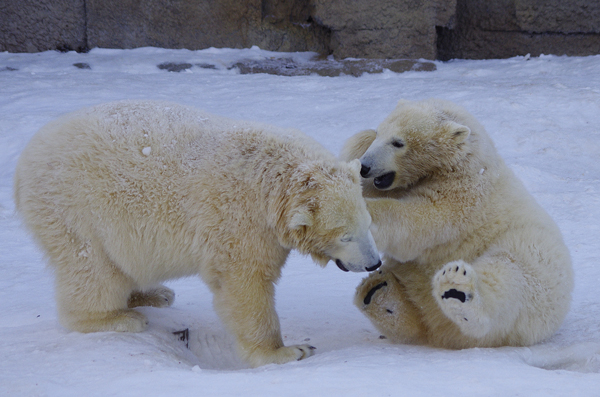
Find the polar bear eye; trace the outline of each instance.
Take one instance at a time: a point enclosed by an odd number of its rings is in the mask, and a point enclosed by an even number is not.
[[[345,243],[350,242],[353,240],[352,236],[343,236],[340,240],[340,241]]]
[[[405,146],[403,142],[399,140],[394,140],[391,142],[392,146],[393,146],[397,148],[401,148]]]

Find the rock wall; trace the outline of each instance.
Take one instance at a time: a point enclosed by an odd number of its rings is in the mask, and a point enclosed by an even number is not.
[[[600,1],[578,0],[457,0],[456,15],[456,22],[453,29],[437,27],[438,41],[437,49],[438,59],[445,60],[455,58],[477,59],[502,58],[529,54],[536,56],[543,54],[568,55],[591,55],[600,53]]]
[[[440,59],[463,58],[501,58],[527,54],[587,55],[600,53],[600,1],[577,0],[429,0],[137,0],[0,0],[0,51],[33,52],[56,49],[84,51],[93,47],[116,48],[130,48],[146,46],[197,49],[212,47],[244,48],[254,45],[273,51],[313,51],[341,58],[411,58]]]
[[[87,49],[85,19],[85,0],[0,0],[0,51],[21,52],[35,52],[52,49],[71,50],[78,50],[82,51]]]
[[[436,59],[436,26],[451,27],[455,12],[456,0],[431,0],[427,1],[409,0],[400,1],[393,0],[358,1],[354,0],[314,0],[313,19],[331,30],[330,48],[337,57],[378,58],[421,58]]]
[[[274,0],[147,0],[87,0],[87,11],[88,47],[131,48],[145,46],[153,46],[167,48],[185,48],[193,50],[211,47],[243,48],[256,45],[262,48],[278,51],[307,51],[328,52],[328,30],[309,22],[310,15],[305,1],[291,0],[278,1]]]

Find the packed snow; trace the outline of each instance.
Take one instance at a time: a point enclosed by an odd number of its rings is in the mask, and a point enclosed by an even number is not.
[[[600,299],[597,290],[600,278],[600,57],[522,56],[504,60],[434,62],[438,70],[328,77],[315,75],[292,77],[263,74],[242,74],[230,66],[241,60],[262,60],[282,55],[257,49],[210,49],[197,51],[144,48],[132,50],[94,49],[88,54],[49,52],[30,54],[0,53],[0,324],[0,394],[15,396],[170,396],[177,395],[230,396],[435,396],[450,395],[473,396],[600,396]],[[303,361],[250,369],[236,356],[232,340],[212,309],[212,296],[201,280],[192,278],[167,282],[177,293],[175,304],[167,309],[141,308],[151,322],[148,330],[141,333],[103,333],[83,334],[67,331],[58,324],[53,292],[53,278],[40,252],[15,215],[12,194],[12,178],[18,156],[33,134],[44,124],[69,111],[104,102],[130,98],[171,100],[231,118],[254,120],[302,130],[337,154],[350,134],[377,126],[391,111],[400,98],[415,100],[431,97],[445,98],[463,105],[487,128],[502,156],[558,224],[571,251],[576,275],[572,308],[557,335],[533,347],[453,350],[392,344],[381,336],[352,303],[354,289],[365,274],[344,273],[331,264],[323,270],[298,253],[290,256],[277,287],[277,307],[286,344],[309,343],[317,347],[316,355]],[[157,67],[165,63],[192,65],[177,73]],[[284,55],[302,62],[315,54],[297,53]],[[181,337],[185,329],[189,331],[187,343]]]

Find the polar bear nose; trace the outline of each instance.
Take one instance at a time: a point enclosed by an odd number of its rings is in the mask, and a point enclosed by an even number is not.
[[[382,262],[380,261],[378,261],[378,263],[376,265],[369,267],[364,268],[369,272],[373,271],[377,269],[381,266]]]
[[[371,167],[365,166],[363,163],[361,166],[360,175],[364,178],[366,178],[370,171]]]

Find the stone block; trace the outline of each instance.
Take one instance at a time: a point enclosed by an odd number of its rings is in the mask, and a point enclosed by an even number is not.
[[[186,48],[192,50],[214,47],[240,48],[249,46],[248,36],[250,27],[260,19],[260,0],[237,1],[232,0],[87,0],[88,30],[88,43],[90,47],[121,48],[131,48],[149,46],[168,48]]]
[[[364,1],[342,0],[313,0],[313,19],[331,31],[331,46],[334,56],[339,58],[354,57],[377,58],[419,58],[436,59],[436,26],[453,26],[456,0],[379,0]]]
[[[503,58],[529,54],[535,56],[546,54],[578,56],[596,54],[600,53],[600,34],[593,30],[600,30],[600,3],[581,0],[568,0],[561,3],[551,0],[457,0],[457,20],[454,29],[438,28],[438,59],[445,60],[455,58],[478,59]]]
[[[184,48],[195,50],[211,47],[244,48],[256,45],[264,49],[276,51],[309,51],[328,52],[329,31],[310,22],[310,14],[307,0],[145,0],[88,0],[88,40],[90,47],[129,48],[148,46],[167,48]]]
[[[560,0],[515,0],[516,17],[519,26],[523,31],[539,33],[600,33],[600,1],[580,0],[558,1]]]
[[[85,7],[84,0],[2,0],[0,4],[0,51],[19,52],[36,52],[56,49],[86,51],[85,28]]]

